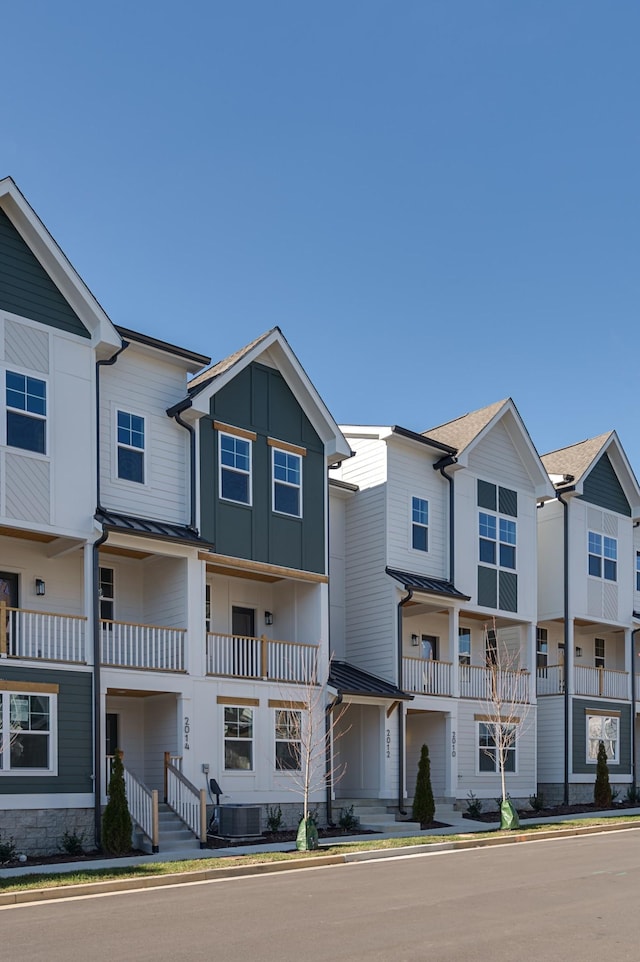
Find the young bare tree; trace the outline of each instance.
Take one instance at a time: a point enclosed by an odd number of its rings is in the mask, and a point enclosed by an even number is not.
[[[504,823],[510,815],[510,824],[516,813],[512,806],[508,805],[506,777],[515,759],[516,740],[521,738],[528,728],[528,720],[531,709],[529,685],[530,673],[520,665],[520,647],[510,647],[500,636],[494,622],[492,629],[485,625],[484,633],[486,658],[486,686],[483,700],[484,716],[480,747],[484,753],[499,770],[501,781],[501,827],[506,827]],[[506,807],[510,808],[510,814],[505,811]]]
[[[289,774],[289,790],[301,798],[303,810],[298,835],[297,848],[317,847],[317,833],[310,807],[310,800],[315,793],[340,780],[346,771],[346,763],[337,763],[334,758],[335,743],[349,730],[340,725],[348,707],[327,699],[326,687],[318,679],[317,661],[303,683],[290,686],[282,692],[284,696],[276,709],[276,768]]]

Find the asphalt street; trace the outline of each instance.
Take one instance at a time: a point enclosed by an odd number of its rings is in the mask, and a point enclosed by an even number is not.
[[[618,962],[638,962],[640,955],[640,832],[625,832],[435,855],[398,858],[278,874],[19,906],[0,910],[2,958],[56,962],[113,962],[117,960],[220,960],[224,962],[308,962],[344,960],[375,962],[410,962],[427,959],[440,962],[598,962],[610,957]]]

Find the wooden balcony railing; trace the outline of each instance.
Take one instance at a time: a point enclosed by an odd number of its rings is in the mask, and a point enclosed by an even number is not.
[[[207,674],[211,675],[301,683],[307,683],[316,680],[317,645],[272,640],[263,636],[259,638],[245,636],[211,633],[207,634]]]
[[[102,619],[101,624],[101,664],[108,666],[168,672],[183,672],[185,668],[185,641],[186,629],[175,628],[111,621]]]
[[[495,687],[500,698],[505,701],[514,703],[529,703],[529,673],[525,670],[496,670],[483,666],[459,665],[460,696],[464,698],[472,698],[486,701],[493,700],[493,691]]]
[[[450,696],[452,692],[452,664],[448,662],[409,657],[403,657],[403,690],[413,693]]]
[[[9,607],[4,603],[0,603],[0,658],[11,657],[73,663],[84,663],[86,659],[85,646],[87,619],[81,616],[59,614]]]

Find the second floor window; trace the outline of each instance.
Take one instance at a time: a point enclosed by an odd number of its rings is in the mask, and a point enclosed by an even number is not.
[[[273,511],[296,517],[302,517],[301,489],[302,481],[302,459],[300,455],[282,450],[273,447]]]
[[[7,445],[44,454],[46,453],[46,420],[47,412],[46,381],[13,372],[8,370],[6,374],[6,417]]]
[[[496,565],[500,567],[512,569],[516,569],[516,522],[510,519],[480,511],[479,516],[479,559],[481,563]]]
[[[548,665],[548,629],[538,627],[536,630],[537,637],[536,656],[536,664],[537,668],[546,668]]]
[[[114,569],[106,567],[99,567],[99,599],[100,619],[112,622],[114,619],[114,603],[115,599],[114,582]]]
[[[412,548],[426,552],[428,551],[428,540],[429,508],[428,501],[417,497],[412,497]]]
[[[636,590],[640,592],[640,552],[636,552]]]
[[[251,505],[251,442],[243,438],[221,432],[219,436],[220,486],[220,498],[246,505]]]
[[[459,664],[464,665],[471,665],[471,631],[469,628],[461,627],[459,629],[459,639],[458,650]]]
[[[601,638],[595,638],[594,645],[594,667],[604,669],[605,665],[605,640]]]
[[[589,575],[611,581],[617,581],[617,540],[589,530],[588,537],[588,571]]]
[[[119,479],[145,484],[144,458],[145,446],[145,425],[143,417],[118,409],[117,416],[117,475]]]

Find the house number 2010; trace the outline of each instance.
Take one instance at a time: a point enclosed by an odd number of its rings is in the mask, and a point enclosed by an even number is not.
[[[189,717],[185,715],[184,722],[184,747],[185,751],[190,749],[189,739],[190,729],[190,724]]]

